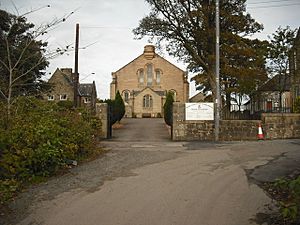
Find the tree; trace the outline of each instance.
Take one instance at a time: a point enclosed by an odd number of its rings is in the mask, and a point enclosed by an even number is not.
[[[56,19],[49,23],[35,28],[34,24],[27,22],[26,15],[37,10],[33,10],[20,16],[13,15],[3,10],[0,10],[0,101],[4,102],[6,107],[6,113],[7,121],[9,121],[12,106],[18,96],[33,96],[41,95],[42,91],[50,87],[41,79],[44,74],[43,70],[48,66],[48,59],[50,59],[64,53],[65,49],[57,49],[54,51],[49,51],[47,48],[47,43],[40,40],[41,36],[47,33],[49,29],[51,29],[60,23],[65,21],[72,13],[60,19]]]
[[[172,112],[173,112],[172,110],[174,99],[173,93],[172,92],[168,92],[166,96],[166,101],[163,107],[164,109],[164,119],[166,124],[170,126],[172,125]]]
[[[280,27],[274,32],[270,38],[269,59],[270,60],[269,67],[272,76],[278,76],[278,80],[277,87],[280,93],[279,106],[281,110],[282,107],[282,100],[281,102],[282,93],[285,91],[290,80],[289,69],[289,58],[297,30],[295,29],[293,30],[288,26],[284,28]]]
[[[152,8],[150,14],[141,20],[139,26],[133,31],[137,38],[142,38],[148,35],[152,40],[156,40],[158,44],[167,43],[166,48],[169,54],[178,58],[188,64],[188,68],[191,72],[198,73],[194,78],[200,91],[205,92],[211,91],[214,95],[216,90],[215,81],[215,1],[209,0],[146,0]],[[246,37],[262,30],[263,26],[255,21],[246,11],[245,0],[229,0],[220,2],[220,17],[221,37],[220,41],[221,55],[221,83],[227,96],[226,100],[230,103],[231,86],[237,89],[244,83],[243,80],[250,80],[256,83],[267,78],[264,69],[264,61],[262,56],[253,47],[261,44],[259,40],[251,40]]]
[[[114,107],[113,111],[116,116],[116,119],[119,123],[124,116],[125,114],[125,105],[123,100],[121,96],[119,91],[117,91],[114,102]]]

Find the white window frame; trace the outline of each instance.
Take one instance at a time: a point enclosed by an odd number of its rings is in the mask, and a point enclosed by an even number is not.
[[[67,101],[68,99],[68,95],[66,94],[61,94],[60,97],[60,101]]]
[[[48,101],[54,101],[55,100],[55,96],[53,95],[48,95]]]
[[[91,98],[89,97],[84,97],[84,103],[89,104],[87,103],[91,103]]]

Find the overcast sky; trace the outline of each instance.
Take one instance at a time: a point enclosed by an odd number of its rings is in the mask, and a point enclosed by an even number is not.
[[[131,30],[138,26],[139,20],[149,13],[149,7],[144,0],[34,0],[0,0],[0,8],[15,14],[22,14],[31,10],[47,5],[52,7],[42,9],[28,15],[28,20],[38,25],[44,23],[51,21],[56,17],[61,17],[73,11],[76,12],[58,27],[47,34],[47,39],[50,48],[54,49],[58,47],[74,44],[75,36],[75,24],[80,23],[80,47],[82,48],[79,53],[79,68],[81,83],[86,83],[95,80],[99,99],[109,98],[109,85],[111,81],[111,73],[117,70],[142,54],[144,45],[148,44],[147,40],[135,40]],[[273,33],[280,25],[284,27],[288,25],[292,28],[296,28],[300,26],[300,0],[248,0],[248,10],[253,17],[259,22],[264,24],[265,29],[262,33],[256,36],[261,39],[267,39],[267,36]],[[63,68],[67,67],[74,68],[74,51],[50,61],[50,65],[47,71],[48,75],[54,72],[56,68]],[[164,57],[182,69],[186,69],[183,64],[168,56],[167,53],[159,53]],[[190,96],[195,94],[194,84],[191,84]]]

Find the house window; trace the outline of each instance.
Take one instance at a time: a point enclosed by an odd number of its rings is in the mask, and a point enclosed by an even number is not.
[[[55,97],[54,95],[49,95],[48,97],[48,101],[54,101]]]
[[[90,103],[91,102],[91,98],[89,97],[85,97],[84,99],[84,103]]]
[[[145,95],[143,98],[143,107],[146,108],[151,108],[153,104],[152,96],[150,95]]]
[[[67,94],[64,94],[60,95],[60,100],[63,101],[67,100]]]
[[[156,70],[156,84],[159,85],[160,85],[161,79],[161,71],[160,70]]]
[[[138,80],[140,85],[143,85],[144,83],[144,73],[143,69],[140,69],[138,72]]]
[[[147,67],[147,86],[152,86],[153,74],[153,68],[152,64],[148,64]]]

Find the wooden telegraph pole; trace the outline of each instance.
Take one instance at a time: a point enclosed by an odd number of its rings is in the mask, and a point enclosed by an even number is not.
[[[78,106],[78,92],[79,80],[78,63],[78,59],[79,41],[79,24],[76,24],[76,29],[75,46],[75,61],[74,76],[73,80],[74,84],[74,107],[77,108]]]

